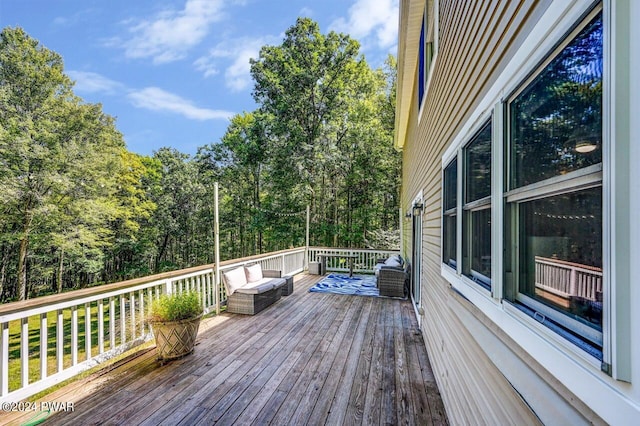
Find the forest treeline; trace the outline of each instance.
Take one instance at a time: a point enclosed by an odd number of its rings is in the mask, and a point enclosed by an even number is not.
[[[73,83],[64,71],[62,58],[18,28],[5,28],[0,34],[0,280],[0,298],[5,302],[214,262],[214,182],[219,182],[221,260],[305,245],[306,205],[311,209],[311,245],[358,247],[389,245],[388,235],[397,235],[398,223],[400,156],[392,147],[395,98],[395,60],[391,55],[382,69],[371,69],[360,52],[359,43],[347,35],[330,32],[324,35],[313,20],[298,19],[278,46],[264,46],[251,66],[257,109],[234,116],[221,140],[199,148],[192,157],[167,146],[146,157],[129,151],[114,119],[103,112],[100,104],[87,103],[73,93]]]

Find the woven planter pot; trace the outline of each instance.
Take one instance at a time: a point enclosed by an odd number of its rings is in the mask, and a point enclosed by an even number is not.
[[[185,320],[164,322],[151,322],[153,333],[156,341],[157,357],[161,361],[179,358],[185,356],[193,351],[202,314],[194,318]]]

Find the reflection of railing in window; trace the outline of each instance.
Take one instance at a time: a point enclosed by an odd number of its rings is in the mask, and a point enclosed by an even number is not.
[[[536,294],[564,307],[570,307],[572,298],[578,298],[593,302],[602,303],[602,269],[597,267],[536,256],[535,261],[535,280]]]

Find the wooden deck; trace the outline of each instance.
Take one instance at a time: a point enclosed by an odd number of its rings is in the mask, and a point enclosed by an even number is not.
[[[67,386],[46,397],[42,401],[73,402],[73,411],[52,413],[44,424],[125,425],[266,424],[280,425],[405,424],[416,425],[447,424],[447,418],[410,302],[381,298],[311,293],[307,290],[318,280],[318,276],[298,275],[295,279],[295,292],[255,316],[224,314],[203,321],[194,354],[163,365],[155,360],[154,350],[148,350],[109,369]],[[34,417],[35,413],[12,419],[17,424]]]

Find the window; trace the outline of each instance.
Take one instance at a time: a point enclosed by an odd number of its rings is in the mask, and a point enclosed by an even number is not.
[[[464,177],[463,232],[463,252],[462,273],[488,290],[491,290],[491,154],[492,132],[491,122],[487,122],[464,149]]]
[[[602,361],[603,335],[603,294],[602,271],[603,246],[602,147],[603,21],[600,12],[585,21],[522,88],[511,97],[507,105],[509,137],[507,147],[508,174],[505,213],[506,295],[517,307]]]
[[[457,238],[457,160],[455,157],[444,170],[443,182],[443,236],[442,240],[443,248],[443,262],[455,269],[456,268]]]
[[[435,18],[437,11],[437,4],[432,1],[425,1],[425,11],[423,18],[420,36],[418,80],[418,106],[421,106],[427,86],[429,75],[435,53],[436,45],[435,41],[436,33],[436,22]]]

